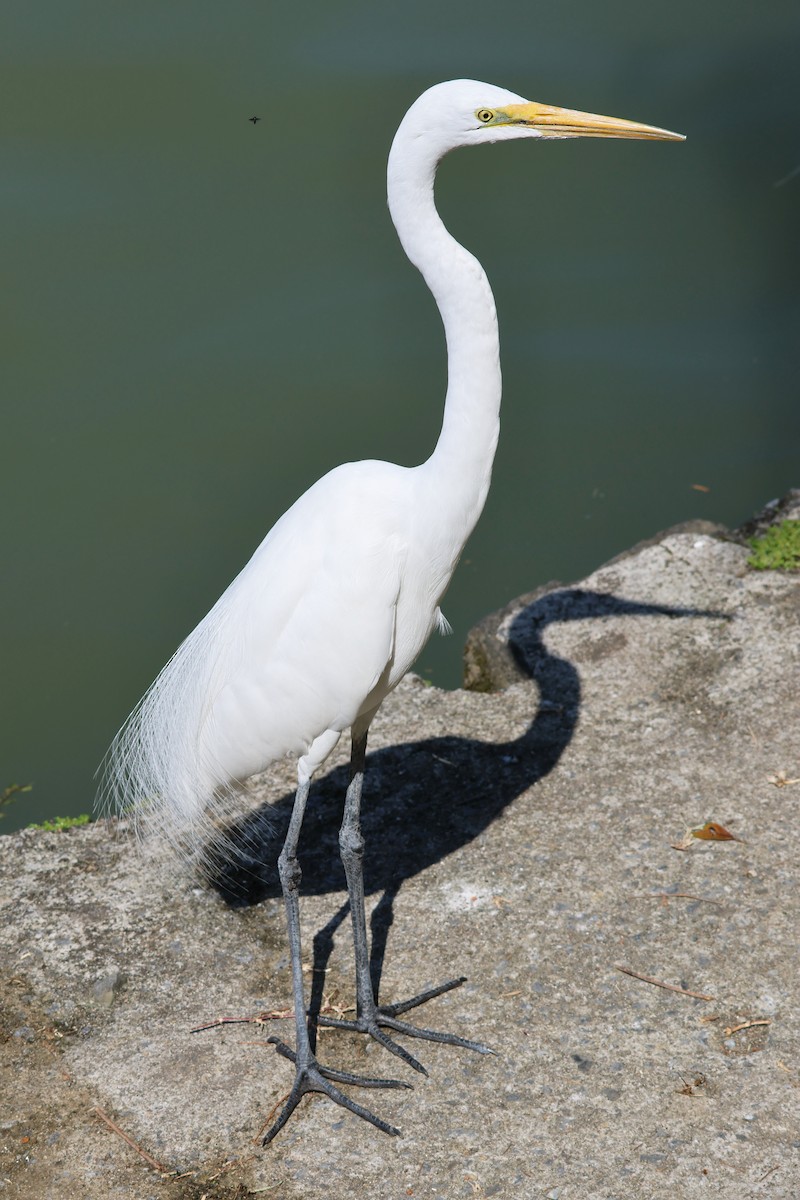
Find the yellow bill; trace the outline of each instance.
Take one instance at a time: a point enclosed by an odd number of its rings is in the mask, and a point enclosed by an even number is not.
[[[660,140],[685,140],[685,136],[668,130],[632,121],[532,102],[509,105],[479,114],[486,124],[507,124],[522,125],[538,130],[541,136],[558,138],[575,137],[594,137]],[[485,120],[490,114],[493,119]]]

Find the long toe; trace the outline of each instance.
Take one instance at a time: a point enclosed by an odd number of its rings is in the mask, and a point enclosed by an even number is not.
[[[323,1077],[333,1082],[356,1086],[371,1088],[404,1089],[413,1090],[413,1085],[405,1081],[373,1077],[363,1076],[330,1068],[316,1062],[316,1068]],[[272,1036],[267,1039],[269,1043],[274,1044],[278,1053],[296,1064],[296,1052],[278,1038]]]
[[[444,983],[425,990],[406,1001],[396,1002],[394,1004],[382,1006],[380,1011],[390,1016],[397,1016],[459,987],[466,982],[467,977],[462,976],[449,980]]]
[[[461,985],[467,977],[460,977],[420,993],[408,1000],[384,1006],[373,1005],[354,1019],[345,1019],[318,1016],[318,1024],[367,1034],[414,1069],[425,1075],[429,1074],[418,1060],[383,1031],[387,1029],[407,1036],[471,1050],[483,1054],[495,1054],[491,1048],[482,1043],[451,1034],[420,1027],[398,1020],[397,1016]]]
[[[336,1103],[390,1136],[399,1136],[401,1131],[355,1101],[336,1087],[335,1082],[363,1087],[410,1088],[409,1084],[399,1081],[364,1077],[324,1067],[314,1059],[297,1066],[296,1054],[291,1048],[273,1036],[269,1040],[280,1054],[296,1064],[296,1072],[293,1087],[279,1115],[262,1139],[262,1146],[267,1146],[284,1126],[304,1095],[309,1092],[320,1092]]]
[[[455,1035],[415,1026],[403,1021],[399,1021],[388,1015],[381,1018],[379,1023],[384,1027],[414,1037],[467,1049],[482,1054],[496,1054],[494,1050],[482,1043]]]

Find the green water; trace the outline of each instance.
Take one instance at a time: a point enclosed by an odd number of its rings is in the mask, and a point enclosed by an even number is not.
[[[445,377],[442,336],[432,301],[399,249],[385,209],[384,163],[393,132],[407,105],[432,81],[464,75],[487,79],[536,99],[660,124],[689,134],[685,145],[587,142],[505,145],[452,155],[440,172],[439,205],[451,229],[483,260],[495,289],[501,325],[505,384],[503,427],[492,494],[444,606],[456,636],[433,643],[418,668],[444,686],[458,684],[462,638],[473,620],[547,579],[574,580],[638,538],[693,515],[735,523],[800,479],[798,306],[800,177],[800,12],[796,4],[580,2],[495,8],[469,0],[421,3],[74,2],[6,3],[0,47],[2,87],[3,386],[0,785],[33,783],[0,825],[2,829],[91,807],[94,769],[118,725],[174,648],[214,601],[282,510],[323,471],[348,458],[385,457],[410,465],[428,455],[437,434]]]

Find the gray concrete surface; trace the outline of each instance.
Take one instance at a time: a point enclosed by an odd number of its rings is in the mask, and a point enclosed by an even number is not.
[[[669,534],[606,566],[576,587],[557,588],[509,609],[480,635],[510,650],[522,674],[505,691],[443,693],[410,676],[386,703],[373,728],[366,795],[367,881],[379,948],[385,945],[380,994],[390,1001],[462,972],[469,982],[419,1011],[423,1023],[486,1040],[498,1053],[490,1058],[415,1041],[431,1077],[418,1078],[382,1050],[346,1033],[321,1032],[318,1054],[326,1064],[410,1079],[415,1091],[368,1093],[372,1107],[404,1131],[391,1140],[319,1097],[307,1098],[269,1151],[257,1147],[257,1133],[290,1085],[292,1068],[265,1043],[270,1033],[293,1036],[286,1018],[188,1032],[217,1017],[282,1012],[291,1000],[281,900],[272,870],[217,880],[246,907],[234,908],[151,850],[139,853],[119,826],[102,824],[61,834],[26,831],[0,840],[0,1194],[25,1200],[273,1197],[277,1200],[524,1197],[576,1200],[677,1197],[795,1197],[800,1195],[800,1042],[797,957],[800,812],[800,577],[747,571],[745,548],[715,531]],[[304,839],[303,929],[309,983],[329,1011],[349,1004],[353,995],[343,881],[335,864],[337,819],[344,777],[344,748],[313,793]],[[259,783],[257,799],[272,802],[272,828],[250,827],[273,858],[288,814],[293,772],[286,762]],[[744,840],[674,847],[688,830],[712,819]],[[622,974],[619,966],[714,999],[698,999]],[[99,1108],[164,1170],[159,1171],[99,1118]]]

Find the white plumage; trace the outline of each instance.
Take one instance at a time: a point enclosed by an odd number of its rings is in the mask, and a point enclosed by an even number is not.
[[[216,835],[240,783],[287,753],[298,757],[298,788],[291,824],[280,862],[292,959],[297,1051],[277,1047],[296,1063],[295,1085],[284,1109],[264,1140],[268,1142],[283,1125],[304,1092],[316,1089],[388,1133],[398,1132],[332,1085],[405,1086],[393,1081],[369,1081],[321,1066],[311,1052],[305,1018],[299,930],[297,841],[311,777],[349,727],[353,737],[352,772],[340,841],[352,911],[356,961],[357,1020],[340,1023],[366,1032],[417,1070],[425,1070],[405,1049],[382,1032],[384,1028],[486,1052],[481,1044],[398,1022],[395,1010],[379,1009],[370,983],[364,908],[359,809],[368,725],[381,703],[415,661],[435,627],[448,630],[439,606],[463,547],[484,506],[498,437],[501,384],[497,322],[491,289],[481,266],[445,229],[434,206],[433,183],[438,160],[453,147],[519,138],[608,137],[677,138],[665,130],[533,103],[493,85],[464,80],[433,86],[412,105],[396,133],[388,163],[388,205],[403,247],[433,293],[444,324],[448,357],[448,386],[441,434],[430,458],[415,469],[371,461],[341,465],[312,486],[273,527],[246,566],[172,658],[116,738],[108,755],[105,790],[108,799],[192,854],[198,843]],[[403,1004],[402,1012],[462,982],[458,979]]]
[[[418,530],[410,517],[424,501],[420,493],[431,486],[426,471],[380,462],[358,462],[337,467],[308,490],[275,525],[238,576],[170,660],[116,739],[110,754],[109,781],[125,807],[144,825],[154,825],[187,854],[220,831],[215,819],[226,812],[237,785],[282,756],[297,756],[301,774],[309,778],[331,751],[342,732],[372,716],[383,699],[409,669],[437,625],[448,628],[437,606],[454,566],[435,530]]]

